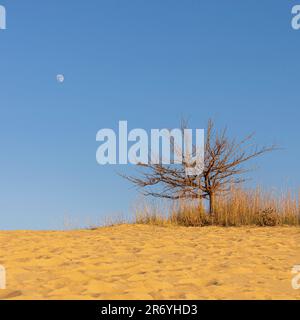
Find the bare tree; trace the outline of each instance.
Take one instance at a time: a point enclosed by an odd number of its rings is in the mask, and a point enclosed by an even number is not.
[[[178,165],[150,164],[137,164],[141,168],[139,176],[123,176],[137,186],[143,189],[143,195],[176,200],[179,199],[207,199],[209,202],[209,214],[214,213],[215,207],[215,199],[216,195],[229,192],[233,185],[240,184],[246,180],[240,176],[250,170],[243,167],[243,164],[254,158],[276,149],[275,145],[260,148],[252,143],[253,134],[249,135],[244,139],[239,141],[228,138],[226,128],[218,132],[214,128],[213,120],[209,120],[206,132],[204,160],[204,169],[201,175],[189,176],[186,175],[186,168],[195,165],[186,160],[182,153],[182,164]],[[183,130],[186,126],[186,122],[182,127]],[[173,151],[177,148],[173,147]]]

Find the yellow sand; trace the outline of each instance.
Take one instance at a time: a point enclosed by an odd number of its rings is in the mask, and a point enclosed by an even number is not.
[[[0,232],[0,265],[6,266],[7,276],[7,290],[0,290],[0,299],[300,299],[300,290],[292,289],[291,282],[293,275],[291,271],[294,265],[300,264],[300,228],[292,227],[260,228],[231,228],[209,227],[201,228],[163,227],[136,225],[122,225],[94,230],[72,231],[38,232],[28,231]]]

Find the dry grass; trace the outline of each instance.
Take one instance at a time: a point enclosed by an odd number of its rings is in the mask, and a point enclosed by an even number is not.
[[[300,211],[299,196],[293,195],[289,191],[280,195],[270,192],[265,192],[259,188],[252,190],[234,189],[225,196],[216,198],[216,209],[213,215],[208,215],[203,201],[181,201],[169,205],[158,203],[153,204],[145,203],[136,208],[135,223],[140,224],[165,225],[170,225],[193,226],[192,227],[213,225],[220,226],[248,226],[252,225],[259,226],[267,226],[290,225],[296,226],[300,225]]]

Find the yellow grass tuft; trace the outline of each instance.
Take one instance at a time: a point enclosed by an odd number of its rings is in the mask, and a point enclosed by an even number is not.
[[[290,192],[283,193],[279,195],[273,192],[265,192],[260,187],[254,190],[234,189],[225,196],[220,196],[216,198],[215,212],[212,215],[208,214],[203,200],[196,201],[182,200],[172,204],[152,203],[144,203],[136,209],[135,223],[140,224],[165,225],[170,225],[193,226],[192,227],[213,225],[220,226],[247,226],[254,225],[259,226],[300,225],[300,214],[299,195],[294,195]]]

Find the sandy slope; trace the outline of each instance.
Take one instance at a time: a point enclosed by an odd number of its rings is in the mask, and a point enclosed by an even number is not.
[[[269,299],[300,299],[300,291],[291,288],[292,270],[293,265],[300,264],[300,228],[226,228],[210,227],[204,228],[160,227],[136,225],[123,225],[90,231],[44,232],[21,231],[11,232],[0,232],[0,263],[7,268],[7,290],[0,290],[0,298],[23,299],[132,299],[164,299],[168,298],[197,299]]]

